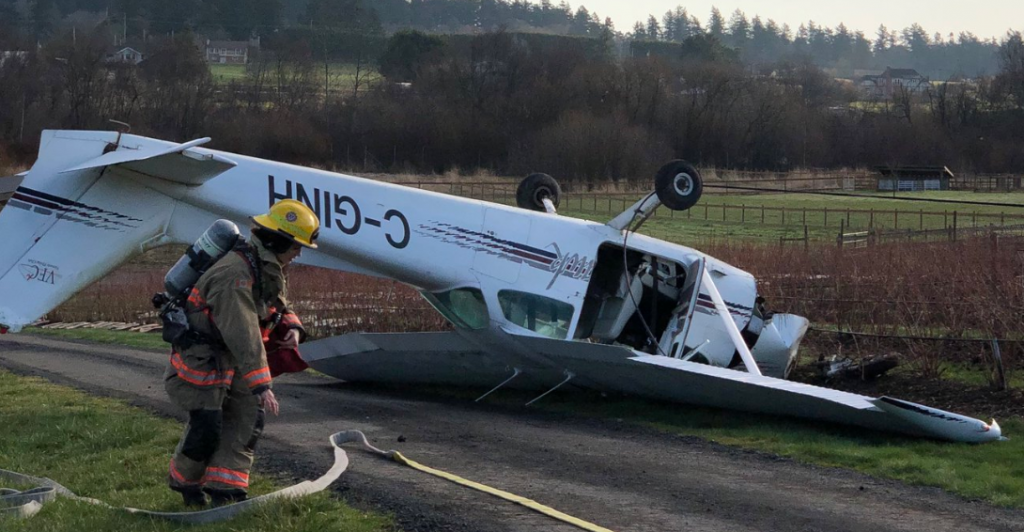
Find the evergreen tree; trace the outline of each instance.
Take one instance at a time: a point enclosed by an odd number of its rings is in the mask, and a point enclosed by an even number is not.
[[[721,39],[725,32],[725,20],[720,11],[715,7],[713,7],[707,24],[708,28],[708,33],[712,36],[718,39]]]
[[[633,40],[647,40],[647,35],[645,26],[641,22],[637,21],[633,27],[632,36]]]
[[[880,54],[889,48],[889,31],[885,25],[881,24],[876,31],[876,37],[873,43],[873,50],[875,54]]]
[[[660,25],[657,19],[652,15],[650,15],[647,22],[646,30],[648,38],[652,40],[658,40],[661,36],[662,33]]]
[[[48,36],[53,29],[60,18],[60,13],[54,0],[32,0],[30,7],[30,13],[32,24],[33,33],[38,38],[43,38]]]
[[[733,46],[742,48],[746,46],[747,42],[750,38],[750,32],[751,26],[745,14],[740,10],[736,8],[731,17],[729,23],[729,33]]]

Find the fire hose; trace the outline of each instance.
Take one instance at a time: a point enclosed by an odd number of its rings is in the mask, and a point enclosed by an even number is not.
[[[334,454],[334,464],[324,475],[313,481],[305,481],[287,488],[232,504],[201,511],[179,512],[156,512],[128,507],[116,508],[96,499],[79,496],[53,480],[31,476],[0,469],[0,480],[37,487],[23,491],[0,488],[0,519],[6,517],[27,518],[38,513],[44,503],[54,500],[59,496],[116,510],[188,524],[207,524],[225,521],[259,506],[276,500],[296,498],[322,491],[339,478],[349,465],[348,456],[340,446],[346,443],[360,444],[364,450],[414,469],[484,493],[489,494],[520,505],[542,514],[590,532],[613,532],[608,529],[579,519],[529,499],[500,490],[442,471],[425,466],[407,458],[397,451],[384,451],[371,445],[362,431],[350,430],[336,433],[329,438]]]

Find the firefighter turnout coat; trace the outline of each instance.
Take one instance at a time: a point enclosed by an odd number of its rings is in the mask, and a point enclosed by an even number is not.
[[[272,379],[260,327],[262,318],[268,316],[273,308],[284,310],[286,286],[281,264],[276,255],[263,247],[257,238],[230,252],[204,273],[190,293],[186,307],[190,329],[201,340],[188,346],[173,346],[170,363],[165,373],[165,387],[172,401],[189,413],[189,420],[169,467],[169,482],[172,489],[181,490],[195,487],[244,493],[248,486],[255,445],[263,428],[264,412],[260,407],[258,395],[270,388]]]

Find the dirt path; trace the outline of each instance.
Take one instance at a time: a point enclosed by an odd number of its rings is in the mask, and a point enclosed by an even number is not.
[[[275,382],[283,414],[269,422],[255,468],[293,479],[315,478],[330,465],[326,437],[334,431],[351,428],[363,430],[378,447],[393,448],[422,463],[524,496],[616,531],[1010,531],[1024,531],[1024,512],[999,509],[955,497],[934,489],[910,487],[845,471],[806,466],[764,455],[733,450],[694,439],[672,436],[618,422],[575,419],[571,416],[485,406],[439,398],[354,387],[309,375],[292,375]],[[403,531],[571,531],[578,530],[519,507],[353,450],[351,467],[334,489],[356,507],[393,513]],[[165,415],[181,416],[166,400],[159,378],[167,357],[159,353],[28,336],[8,336],[0,338],[0,365],[20,374],[36,375],[100,395],[118,397]]]

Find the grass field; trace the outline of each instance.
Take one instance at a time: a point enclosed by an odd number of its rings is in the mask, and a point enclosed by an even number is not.
[[[209,67],[215,82],[219,84],[225,84],[231,81],[239,81],[244,80],[246,73],[246,65],[222,64],[210,64]]]
[[[180,497],[166,488],[167,462],[181,432],[180,423],[156,417],[117,401],[93,397],[78,391],[50,384],[40,379],[21,377],[0,370],[0,424],[6,428],[0,432],[0,468],[53,479],[81,496],[93,497],[115,506],[125,506],[162,511],[184,511]],[[188,530],[211,532],[247,531],[362,532],[393,530],[389,518],[357,511],[323,492],[302,499],[270,504],[222,524],[184,527]],[[123,530],[142,531],[165,531],[184,530],[181,525],[151,519],[65,499],[45,504],[40,513],[30,519],[0,521],[0,528],[6,532],[90,532]],[[278,487],[264,474],[259,474],[258,466],[250,492],[256,495],[273,491]]]
[[[730,446],[775,454],[810,464],[856,470],[876,477],[893,479],[912,484],[938,487],[951,492],[1003,506],[1024,508],[1024,462],[1018,458],[1024,453],[1024,420],[1016,418],[998,420],[1011,441],[978,445],[946,443],[900,437],[861,429],[769,416],[613,397],[608,398],[567,393],[553,395],[537,405],[540,409],[605,419],[615,419],[648,426],[664,432],[698,437]],[[527,392],[503,391],[487,401],[516,409],[534,395]],[[428,393],[471,400],[479,395],[479,390],[426,387],[415,387]],[[980,372],[962,366],[951,369],[959,381],[984,382],[984,377]],[[114,333],[102,341],[124,343],[141,333]],[[92,331],[72,330],[66,335],[89,339],[96,338]],[[969,415],[984,416],[987,412],[962,412]],[[3,462],[2,446],[0,446],[0,468]]]
[[[948,191],[910,194],[904,193],[900,197],[923,199],[1011,204],[1015,206],[983,206],[960,203],[940,203],[904,201],[880,194],[852,197],[791,193],[745,195],[706,193],[696,206],[685,212],[673,212],[661,207],[641,232],[656,237],[678,242],[691,241],[696,238],[732,238],[778,242],[778,237],[802,237],[805,224],[811,239],[834,241],[840,231],[850,232],[870,229],[915,231],[941,229],[954,226],[963,229],[975,227],[1024,225],[1024,193],[977,193]],[[604,222],[621,212],[638,199],[639,195],[594,195],[584,193],[565,195],[559,210],[561,214]]]
[[[332,91],[351,91],[356,79],[357,68],[355,64],[345,63],[330,64],[329,71],[331,81],[330,86]],[[215,64],[210,64],[209,68],[214,81],[217,85],[225,85],[231,82],[245,82],[247,65]],[[369,85],[379,80],[380,76],[374,65],[363,65],[359,75],[361,79],[361,84]],[[313,82],[318,89],[323,89],[324,73],[323,62],[313,66]],[[273,75],[273,66],[271,66],[271,75]]]
[[[69,330],[40,328],[42,327],[27,327],[24,332],[31,334],[51,337],[68,340],[84,340],[98,343],[122,345],[130,347],[142,349],[159,350],[163,351],[169,348],[168,344],[164,342],[160,333],[138,333],[90,329],[77,329]]]
[[[835,241],[840,231],[853,232],[874,229],[881,231],[925,231],[956,227],[961,230],[994,226],[1024,226],[1024,192],[1004,193],[979,193],[960,191],[944,191],[900,193],[894,198],[891,193],[841,192],[842,196],[802,193],[774,193],[744,194],[707,188],[700,202],[688,211],[674,212],[662,207],[644,226],[641,233],[681,243],[720,238],[777,242],[780,237],[803,237],[805,225],[810,239]],[[565,192],[558,213],[604,223],[624,211],[643,195],[637,193]],[[514,185],[483,186],[453,184],[448,186],[436,185],[431,189],[514,205]],[[1000,206],[989,206],[958,202],[1005,204]]]

